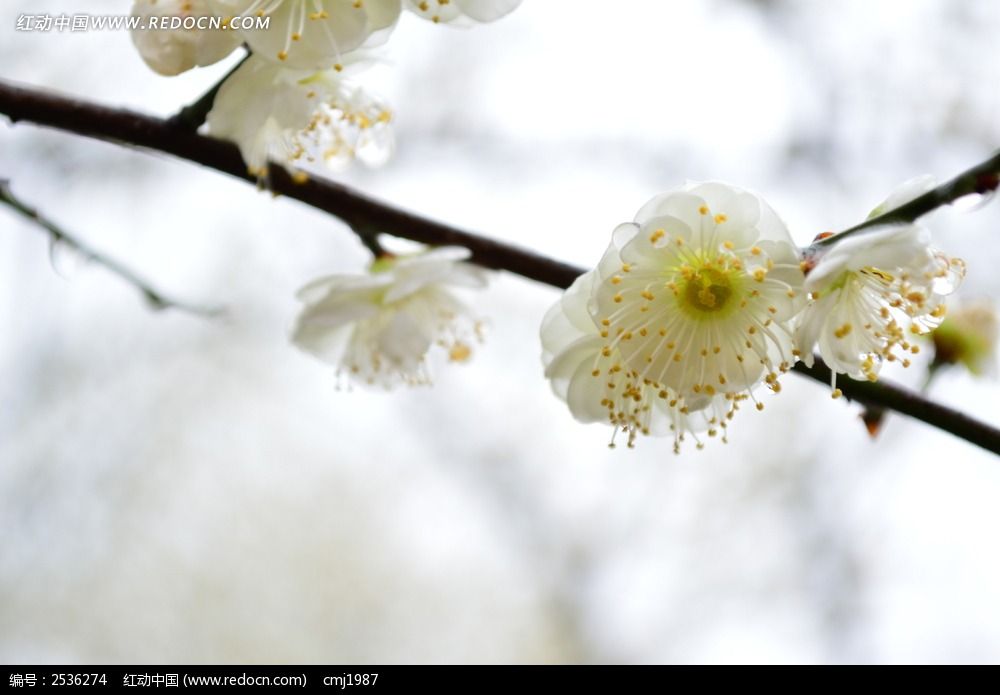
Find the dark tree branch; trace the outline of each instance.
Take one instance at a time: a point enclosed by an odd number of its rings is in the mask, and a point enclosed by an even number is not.
[[[272,165],[268,182],[272,190],[334,215],[356,230],[377,231],[435,246],[454,245],[469,248],[474,262],[487,268],[502,269],[558,288],[566,288],[585,270],[524,249],[474,234],[383,203],[337,183],[321,179],[294,177],[281,167]],[[90,137],[157,150],[192,161],[257,185],[257,179],[249,174],[234,144],[199,135],[163,120],[125,110],[110,108],[0,82],[0,110],[15,122],[22,120]],[[871,383],[842,378],[837,383],[846,398],[894,409],[1000,455],[1000,430],[887,382]],[[793,371],[829,385],[829,369],[820,362],[812,368],[797,364]],[[893,213],[898,221],[899,215],[934,209],[923,196]],[[956,195],[961,186],[939,197],[938,205],[950,202],[947,195]],[[990,171],[989,162],[971,171]]]
[[[202,316],[215,316],[221,314],[221,309],[194,306],[168,297],[154,288],[143,278],[120,262],[97,251],[67,232],[61,227],[15,196],[11,190],[8,181],[0,179],[0,203],[4,204],[48,233],[53,243],[63,245],[78,253],[87,260],[97,263],[135,287],[155,310],[174,309]]]
[[[991,451],[1000,454],[1000,431],[965,414],[927,399],[916,392],[882,380],[875,382],[852,380],[839,374],[837,384],[847,398],[874,409],[889,409],[936,426],[972,443]],[[830,368],[817,358],[814,367],[807,367],[801,362],[794,365],[793,370],[829,385],[832,376]]]
[[[390,206],[335,182],[314,178],[294,178],[287,170],[272,164],[269,169],[269,189],[329,213],[355,228],[368,227],[432,246],[453,245],[469,248],[474,262],[488,268],[505,269],[546,284],[567,287],[581,271],[573,266],[547,258],[531,251],[493,240]],[[257,178],[249,174],[237,147],[231,143],[200,135],[188,129],[172,125],[165,120],[121,109],[110,108],[33,89],[16,86],[0,81],[0,110],[14,122],[22,120],[107,141],[148,148],[189,160],[257,185]]]

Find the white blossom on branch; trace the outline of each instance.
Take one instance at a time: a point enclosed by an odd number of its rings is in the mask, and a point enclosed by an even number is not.
[[[744,398],[753,398],[752,389],[764,379],[773,391],[779,391],[778,377],[794,363],[790,321],[804,301],[798,252],[783,222],[763,200],[744,190],[721,183],[691,184],[655,197],[639,211],[633,223],[621,224],[597,270],[599,276],[590,305],[590,314],[599,327],[605,352],[619,351],[625,368],[686,398],[721,395],[735,405]]]
[[[303,71],[287,69],[253,55],[222,84],[207,119],[211,135],[233,141],[238,145],[249,170],[257,176],[265,176],[268,160],[296,168],[312,162],[341,165],[355,159],[375,167],[387,160],[393,151],[394,143],[390,125],[391,113],[388,107],[347,76],[352,70]]]
[[[919,223],[885,225],[863,230],[835,243],[818,258],[810,257],[805,264],[808,273],[805,285],[810,302],[797,320],[796,342],[804,363],[812,366],[814,346],[834,373],[833,394],[839,396],[835,381],[836,372],[875,382],[884,362],[898,362],[907,367],[920,348],[914,336],[928,333],[940,324],[946,314],[945,298],[957,288],[965,274],[964,261],[951,258],[931,246],[930,232]],[[902,184],[871,212],[869,219],[893,210],[935,187],[931,177],[918,177]]]
[[[483,324],[454,294],[454,288],[483,288],[486,284],[486,271],[466,263],[470,253],[464,248],[443,247],[413,256],[384,256],[374,261],[368,274],[337,274],[315,280],[300,290],[297,296],[305,305],[297,320],[291,340],[297,347],[337,367],[338,376],[360,385],[390,388],[402,383],[413,385],[430,383],[432,376],[429,364],[430,352],[438,351],[452,362],[464,362],[471,358],[474,344],[482,340]]]

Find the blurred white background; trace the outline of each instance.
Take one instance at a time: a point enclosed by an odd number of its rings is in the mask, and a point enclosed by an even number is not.
[[[230,308],[227,321],[150,311],[133,289],[99,267],[50,257],[44,234],[0,208],[0,660],[8,662],[991,662],[1000,658],[1000,460],[953,437],[896,415],[872,442],[852,406],[792,374],[764,412],[740,412],[729,442],[672,455],[670,440],[642,439],[637,450],[607,450],[608,429],[576,424],[542,378],[537,325],[558,292],[506,274],[470,302],[491,322],[489,339],[470,364],[438,370],[435,387],[386,393],[336,391],[332,370],[288,345],[296,288],[319,274],[360,269],[368,254],[336,220],[190,164],[0,119],[0,172],[19,195],[176,297]],[[1000,6],[997,2],[722,0],[695,2],[528,0],[513,15],[467,32],[404,17],[388,46],[390,65],[375,76],[396,110],[398,153],[386,167],[335,176],[398,205],[584,265],[596,263],[614,228],[654,194],[690,179],[719,179],[757,190],[784,216],[799,241],[857,222],[898,183],[922,172],[946,178],[988,156],[1000,143]],[[127,33],[17,33],[19,13],[126,12],[130,2],[0,1],[0,77],[166,116],[199,95],[228,69],[225,63],[170,79],[153,75],[134,52]],[[938,245],[970,262],[961,296],[1000,296],[1000,204],[972,212],[942,210],[930,219]],[[935,381],[932,396],[999,425],[998,385],[953,371]],[[918,383],[920,365],[891,377]]]

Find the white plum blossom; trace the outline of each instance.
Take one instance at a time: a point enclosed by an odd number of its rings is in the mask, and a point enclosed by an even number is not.
[[[333,67],[343,62],[344,54],[363,46],[370,46],[385,40],[397,21],[401,12],[401,0],[209,0],[216,11],[226,17],[269,17],[268,29],[253,28],[242,31],[242,39],[248,43],[254,53],[268,60],[277,61],[292,68],[316,70]]]
[[[836,373],[875,381],[884,362],[898,362],[909,367],[911,355],[920,352],[913,336],[931,332],[945,317],[945,297],[955,290],[964,276],[965,266],[961,260],[950,258],[931,246],[929,231],[921,225],[909,223],[884,225],[860,231],[831,246],[822,256],[807,259],[806,289],[809,294],[809,303],[797,320],[796,345],[805,364],[812,365],[814,345],[834,373],[834,397],[841,395],[835,387]],[[892,210],[930,189],[933,183],[926,179],[916,179],[905,184],[871,213],[876,216]]]
[[[699,449],[703,444],[696,434],[704,431],[711,437],[726,431],[728,406],[721,397],[700,396],[687,401],[658,383],[641,379],[636,371],[625,367],[617,350],[605,351],[605,341],[587,309],[597,281],[596,271],[591,271],[579,277],[549,310],[543,320],[541,330],[545,376],[550,380],[554,393],[567,404],[573,417],[581,422],[611,424],[614,428],[611,447],[619,430],[626,433],[628,446],[632,447],[639,434],[657,436],[673,435],[675,453],[688,432],[696,439]]]
[[[435,23],[449,24],[453,26],[467,26],[478,23],[487,23],[492,22],[510,13],[520,5],[521,0],[405,0],[407,8],[419,16]]]
[[[956,288],[964,275],[964,265],[958,259],[951,259],[930,246],[929,232],[918,224],[883,226],[851,237],[832,247],[808,274],[805,285],[811,301],[798,320],[796,342],[803,361],[811,366],[813,346],[818,346],[820,354],[833,371],[857,378],[876,379],[884,361],[900,361],[903,366],[910,366],[909,355],[919,353],[919,346],[913,342],[913,335],[927,333],[939,324],[945,315],[944,298]]]
[[[454,294],[455,287],[480,288],[486,285],[486,272],[465,262],[470,254],[465,248],[443,247],[413,256],[385,256],[374,261],[368,274],[338,274],[314,280],[299,291],[298,297],[305,305],[298,317],[291,341],[301,349],[338,368],[337,374],[357,384],[389,388],[402,383],[413,385],[430,383],[428,354],[436,348],[452,362],[464,362],[472,356],[473,343],[482,340],[483,325]]]
[[[804,300],[798,252],[784,224],[763,200],[744,190],[721,183],[693,183],[655,197],[639,210],[634,222],[619,226],[599,267],[589,311],[599,330],[604,356],[620,354],[623,369],[640,380],[654,383],[686,400],[721,395],[734,408],[745,398],[753,398],[752,389],[764,379],[772,390],[779,391],[778,376],[793,364],[790,322]]]
[[[231,140],[237,144],[251,173],[264,177],[268,160],[296,167],[321,160],[328,164],[342,164],[356,158],[371,166],[382,164],[392,153],[391,110],[346,76],[346,70],[300,71],[283,68],[253,55],[223,84],[207,117],[209,132],[214,136]]]
[[[150,68],[161,75],[174,76],[196,67],[214,64],[231,54],[242,42],[241,36],[236,32],[223,29],[182,28],[176,29],[132,29],[131,38],[142,58]],[[131,15],[141,18],[145,23],[151,17],[171,17],[190,18],[215,17],[206,0],[135,0]]]

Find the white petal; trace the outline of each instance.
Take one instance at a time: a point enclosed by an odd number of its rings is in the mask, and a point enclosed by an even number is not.
[[[807,277],[805,286],[809,292],[820,290],[846,271],[855,271],[867,267],[889,269],[908,266],[913,260],[925,253],[929,243],[929,232],[923,226],[912,224],[884,225],[853,235],[834,245],[825,253]]]
[[[181,29],[145,30],[134,29],[131,33],[132,40],[143,59],[151,69],[162,75],[171,76],[179,74],[195,67],[211,65],[223,59],[235,50],[241,43],[241,37],[237,32],[225,30],[197,29]],[[151,17],[175,17],[188,18],[214,17],[214,13],[208,8],[206,0],[135,0],[131,15],[147,20]]]
[[[266,60],[279,63],[289,68],[315,70],[330,68],[344,61],[344,55],[362,46],[372,33],[393,26],[401,10],[400,0],[368,0],[357,6],[353,0],[274,0],[262,3],[258,0],[210,0],[219,13],[235,16],[251,15],[262,9],[269,9],[269,29],[241,31],[243,38],[255,53]]]

